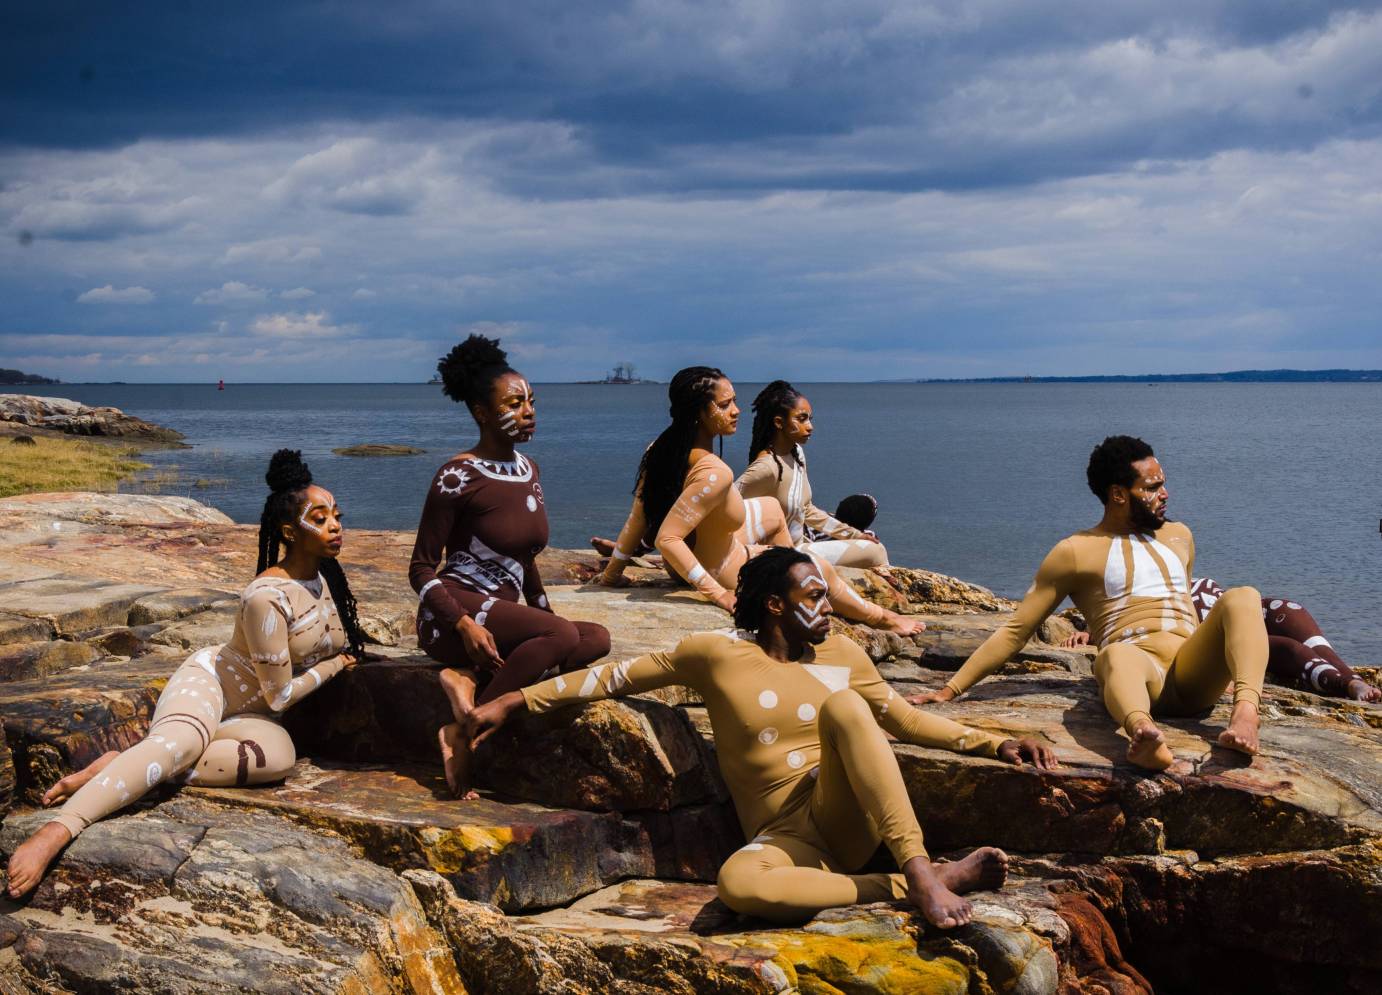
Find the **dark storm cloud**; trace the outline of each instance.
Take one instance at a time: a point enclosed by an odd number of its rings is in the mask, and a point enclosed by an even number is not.
[[[54,3],[11,14],[0,44],[0,140],[15,146],[115,147],[142,138],[234,136],[297,129],[315,122],[400,122],[416,135],[455,119],[542,123],[570,128],[569,139],[554,150],[490,143],[471,162],[513,192],[550,197],[775,189],[964,190],[1099,173],[1144,159],[1198,159],[1231,148],[1308,148],[1325,139],[1372,136],[1382,118],[1375,57],[1307,51],[1324,30],[1379,3],[1289,2],[1035,3],[1017,0],[914,4],[652,3],[377,4],[371,3],[107,4]],[[393,192],[375,190],[339,207],[368,214],[406,214],[411,204]],[[1271,64],[1294,59],[1324,78],[1287,78]]]

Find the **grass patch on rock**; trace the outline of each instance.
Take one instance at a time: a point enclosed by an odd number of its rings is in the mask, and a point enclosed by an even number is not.
[[[39,492],[82,490],[87,491],[115,491],[120,482],[150,466],[134,458],[139,454],[136,448],[105,445],[76,440],[35,435],[32,444],[15,444],[10,438],[0,437],[0,497]]]

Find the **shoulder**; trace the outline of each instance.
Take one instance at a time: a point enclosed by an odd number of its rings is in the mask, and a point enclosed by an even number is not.
[[[292,584],[287,579],[271,575],[261,575],[250,582],[241,592],[240,599],[242,607],[256,609],[261,611],[275,608],[287,615],[292,615],[292,607],[289,597],[289,588]]]
[[[431,493],[444,497],[453,497],[460,494],[477,479],[474,467],[468,458],[453,458],[437,470],[431,484]]]
[[[688,482],[695,481],[709,485],[713,488],[730,485],[734,477],[728,465],[721,459],[713,453],[707,453],[690,466],[690,470],[686,478]]]
[[[848,666],[853,670],[861,666],[873,667],[872,661],[867,652],[857,643],[844,634],[836,633],[830,636],[816,648],[816,661],[823,663]]]
[[[1175,521],[1167,521],[1156,533],[1156,538],[1162,541],[1177,539],[1188,541],[1193,541],[1193,535],[1188,526],[1181,522]]]
[[[771,453],[764,451],[749,463],[739,479],[740,484],[748,484],[757,483],[769,478],[776,478],[776,468]]]

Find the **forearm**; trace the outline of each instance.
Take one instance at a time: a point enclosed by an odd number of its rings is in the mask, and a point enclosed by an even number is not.
[[[683,536],[660,534],[655,544],[667,564],[700,593],[713,600],[724,594],[726,590],[697,559]]]
[[[345,654],[339,654],[320,662],[302,673],[281,684],[266,683],[264,687],[266,703],[273,712],[281,713],[340,673],[346,666]]]
[[[566,706],[631,695],[680,682],[676,666],[670,654],[656,653],[618,663],[601,663],[589,668],[563,674],[520,690],[529,711],[538,713]]]

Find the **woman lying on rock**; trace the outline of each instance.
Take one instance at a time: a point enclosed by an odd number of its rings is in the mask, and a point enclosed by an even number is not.
[[[786,381],[778,380],[765,387],[753,401],[754,416],[750,446],[750,464],[734,484],[745,498],[773,498],[781,505],[793,546],[838,566],[887,569],[887,551],[875,536],[844,523],[813,504],[803,447],[813,433],[812,408],[807,398]]]
[[[343,534],[340,511],[331,493],[315,484],[298,451],[280,450],[272,459],[266,478],[271,490],[261,517],[257,576],[243,591],[231,641],[193,653],[174,673],[160,695],[145,739],[123,752],[108,752],[83,770],[61,779],[42,796],[45,807],[65,803],[55,816],[15,850],[8,864],[8,895],[18,898],[34,888],[61,849],[92,823],[139,799],[157,784],[172,780],[209,786],[239,786],[281,780],[295,765],[295,745],[275,717],[364,656],[364,639],[356,617],[356,604],[338,560]]]
[[[765,546],[794,546],[781,505],[772,497],[744,499],[736,488],[728,465],[710,450],[715,439],[736,432],[739,412],[732,383],[718,368],[692,367],[679,371],[671,381],[669,391],[671,423],[645,451],[639,466],[631,511],[611,556],[598,581],[615,587],[628,582],[622,577],[625,566],[649,534],[669,567],[707,598],[727,611],[734,611],[734,589],[740,568],[754,551]],[[906,636],[922,630],[925,625],[861,599],[823,558],[812,556],[839,613],[847,619]],[[694,549],[688,540],[694,535]]]
[[[537,464],[517,453],[514,446],[531,440],[535,430],[535,396],[526,379],[510,367],[496,340],[472,334],[438,364],[446,395],[467,406],[481,433],[477,444],[444,463],[429,485],[408,573],[420,600],[416,633],[423,651],[449,668],[442,672],[442,683],[457,722],[463,721],[478,700],[484,702],[537,681],[548,671],[581,668],[609,653],[609,633],[598,624],[561,618],[550,607],[535,559],[548,543],[549,528]],[[457,797],[472,797],[469,748],[454,722],[440,729],[439,738],[448,786]]]
[[[728,859],[718,875],[719,897],[734,911],[782,922],[801,921],[829,907],[906,898],[939,928],[968,923],[972,912],[962,893],[1001,886],[1008,862],[1003,851],[986,846],[955,862],[931,865],[897,762],[883,730],[905,742],[1049,768],[1056,766],[1052,750],[1030,739],[1016,740],[981,732],[913,708],[886,684],[861,648],[843,635],[829,636],[831,603],[818,562],[794,549],[773,548],[748,561],[739,572],[734,632],[694,634],[670,651],[560,676],[477,707],[463,727],[476,744],[517,714],[635,694],[679,683],[703,695],[715,736],[717,757],[748,843]],[[902,873],[855,874],[874,853],[881,839],[892,852]]]

